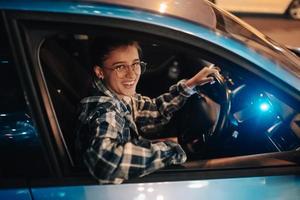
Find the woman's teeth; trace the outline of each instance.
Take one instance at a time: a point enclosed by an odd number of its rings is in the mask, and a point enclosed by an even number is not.
[[[135,82],[136,81],[130,81],[128,82],[124,82],[122,83],[126,86],[133,86]]]

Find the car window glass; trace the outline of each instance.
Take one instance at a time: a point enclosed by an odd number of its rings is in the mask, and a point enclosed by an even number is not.
[[[12,52],[9,45],[3,22],[1,20],[0,27],[0,155],[1,159],[0,172],[0,178],[9,178],[32,177],[40,176],[45,173],[45,163],[42,156],[41,145],[37,135],[37,131],[34,125],[25,101],[24,95],[12,56]]]

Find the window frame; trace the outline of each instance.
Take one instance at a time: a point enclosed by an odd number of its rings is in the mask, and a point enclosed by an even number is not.
[[[39,176],[46,177],[50,170],[49,163],[44,158],[44,154],[45,150],[38,137],[32,135],[21,137],[23,139],[27,137],[35,139],[31,142],[25,141],[24,145],[20,146],[21,142],[19,136],[20,132],[17,132],[17,136],[13,136],[13,138],[4,148],[8,147],[10,152],[4,151],[5,154],[12,158],[9,162],[3,158],[4,165],[7,171],[3,171],[4,177],[0,176],[0,189],[11,188],[17,188],[16,192],[17,191],[21,191],[18,188],[28,188],[28,178],[32,176],[39,177]],[[4,127],[18,126],[18,122],[24,123],[31,128],[34,128],[34,134],[40,135],[39,134],[36,128],[36,124],[32,120],[32,113],[28,103],[28,94],[25,90],[26,84],[22,76],[22,72],[19,66],[20,64],[16,54],[16,46],[13,45],[14,42],[11,33],[11,25],[8,17],[5,11],[0,10],[1,28],[2,28],[1,35],[5,41],[5,50],[4,54],[8,60],[9,66],[3,66],[13,68],[13,76],[9,73],[7,78],[8,78],[17,83],[14,87],[21,93],[13,98],[20,98],[18,103],[21,104],[17,109],[7,110],[0,114],[6,114],[3,116]],[[27,162],[22,165],[18,159],[18,157],[13,157],[12,155],[18,156],[23,162]],[[41,168],[39,172],[36,172],[37,166]],[[16,160],[19,164],[12,163]],[[15,151],[13,151],[15,147],[19,148]],[[34,156],[28,156],[32,153],[33,152]],[[38,162],[31,163],[33,160]],[[22,126],[22,130],[24,130],[24,126]],[[21,149],[22,153],[18,153]],[[4,100],[9,102],[9,99]]]
[[[74,26],[86,25],[119,28],[130,31],[141,32],[182,42],[199,49],[211,45],[207,51],[215,54],[219,56],[224,56],[228,59],[250,71],[253,69],[253,64],[233,53],[195,37],[169,29],[153,25],[146,25],[140,26],[139,22],[128,21],[121,19],[117,19],[95,16],[83,16],[68,14],[68,18],[65,14],[41,12],[25,12],[5,11],[4,16],[6,17],[11,37],[10,39],[14,47],[14,51],[15,59],[19,61],[17,64],[22,83],[27,94],[30,107],[32,111],[34,120],[37,125],[39,131],[44,145],[48,163],[51,168],[51,180],[32,180],[32,185],[55,185],[60,184],[64,185],[73,184],[96,184],[96,181],[89,177],[84,176],[79,176],[73,171],[62,135],[60,131],[45,79],[42,72],[38,57],[39,50],[42,39],[41,35],[54,33],[45,27],[51,23],[59,23],[74,24]],[[300,174],[300,169],[299,165],[278,167],[278,166],[269,167],[235,168],[203,169],[199,168],[181,169],[178,168],[161,170],[148,176],[127,181],[129,183],[188,180],[253,176],[292,174]],[[267,77],[259,71],[254,72],[273,84],[276,80],[272,77]],[[44,24],[41,30],[36,31],[35,22]],[[297,98],[291,98],[291,103],[298,103]],[[292,91],[287,89],[284,93],[292,94]],[[295,152],[287,152],[288,155],[295,153]],[[300,152],[296,152],[298,158]],[[265,157],[270,158],[269,153]],[[36,37],[34,40],[33,35]]]

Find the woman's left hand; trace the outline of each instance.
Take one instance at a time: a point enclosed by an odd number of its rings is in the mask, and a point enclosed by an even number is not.
[[[191,87],[193,87],[199,85],[203,85],[210,82],[214,81],[214,77],[213,79],[214,74],[219,75],[219,71],[221,70],[213,65],[212,65],[208,67],[207,66],[203,68],[195,75],[191,78],[189,79],[185,82],[186,86]]]

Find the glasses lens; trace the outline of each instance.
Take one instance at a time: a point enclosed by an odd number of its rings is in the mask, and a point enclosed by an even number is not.
[[[118,77],[121,78],[125,77],[127,73],[127,68],[126,67],[116,70],[117,74]]]
[[[141,62],[137,63],[129,67],[130,66],[119,68],[116,69],[117,75],[120,78],[124,78],[128,72],[128,70],[133,70],[134,73],[138,75],[139,74],[141,74],[145,72],[146,68],[146,63],[144,62]]]

